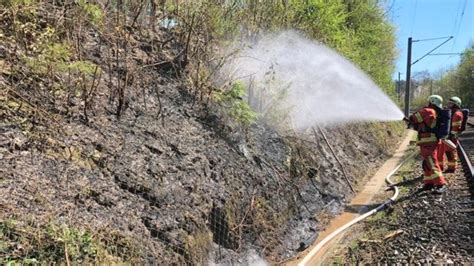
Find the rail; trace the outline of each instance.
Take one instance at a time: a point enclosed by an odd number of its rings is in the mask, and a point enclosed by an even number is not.
[[[472,162],[470,157],[463,145],[462,134],[461,137],[460,143],[458,146],[458,152],[463,168],[465,174],[467,178],[474,181],[474,170]],[[472,128],[474,128],[474,123],[468,122],[468,125]]]
[[[363,214],[355,219],[343,225],[319,242],[298,264],[298,266],[308,265],[313,257],[327,244],[335,237],[353,225],[384,209],[386,207],[394,202],[398,198],[399,194],[399,190],[395,183],[391,179],[391,178],[407,160],[411,159],[414,155],[414,154],[403,161],[391,172],[386,176],[385,180],[388,185],[388,188],[394,190],[394,193],[391,198],[390,198],[376,208]],[[474,182],[474,170],[473,165],[471,159],[469,155],[464,148],[461,142],[458,146],[458,150],[459,156],[461,160],[466,177],[470,180]],[[474,123],[468,121],[468,125],[472,128],[474,128]]]

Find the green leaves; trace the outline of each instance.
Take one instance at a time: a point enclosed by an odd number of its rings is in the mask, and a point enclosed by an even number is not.
[[[394,61],[396,56],[394,28],[385,16],[381,7],[374,1],[349,1],[337,0],[331,1],[313,0],[303,1],[299,0],[279,1],[266,0],[258,1],[236,1],[233,5],[231,1],[224,5],[218,4],[211,0],[199,0],[201,10],[194,10],[198,12],[205,12],[210,20],[209,29],[219,38],[225,38],[232,39],[239,31],[252,32],[281,30],[290,28],[303,31],[310,37],[323,43],[334,49],[351,60],[370,75],[375,82],[389,94],[394,94],[394,88],[391,76],[395,66]]]
[[[89,229],[52,221],[48,223],[35,221],[30,221],[7,219],[9,220],[0,220],[0,255],[0,265],[45,265],[54,263],[64,265],[68,259],[72,265],[80,265],[84,264],[89,265],[114,265],[122,263],[120,258],[132,261],[138,255],[136,247],[131,243],[129,239],[114,231],[108,231],[104,234],[95,232],[94,235]]]
[[[471,44],[464,52],[461,57],[461,59],[457,66],[447,72],[442,74],[436,81],[435,79],[434,91],[442,96],[445,100],[451,97],[456,96],[460,97],[463,103],[463,106],[467,106],[472,109],[474,105],[474,44]]]
[[[389,22],[380,6],[374,1],[350,1],[336,0],[332,1],[314,0],[302,1],[298,0],[278,1],[269,0],[253,1],[226,1],[223,5],[219,1],[207,0],[198,0],[180,7],[189,15],[189,22],[195,14],[199,25],[195,27],[204,28],[213,39],[217,39],[217,43],[232,40],[238,37],[254,36],[255,33],[294,29],[302,31],[310,38],[324,43],[349,59],[363,70],[388,94],[394,96],[396,91],[391,77],[395,67],[394,61],[396,56],[394,28]],[[235,103],[228,107],[233,108],[232,115],[249,123],[256,115],[246,116],[252,110],[245,108],[249,106],[237,98],[244,96],[245,92],[239,84],[233,84],[231,89],[224,93],[214,93],[216,99],[228,105],[230,101]],[[257,108],[264,117],[270,116],[272,120],[285,118],[285,110],[272,110],[267,115]]]
[[[50,42],[43,44],[44,48],[41,49],[40,53],[35,56],[24,56],[23,59],[27,66],[34,72],[40,75],[44,75],[53,70],[63,73],[70,71],[74,73],[81,74],[93,75],[95,71],[96,66],[93,62],[85,60],[71,60],[72,54],[70,45],[66,43],[61,43]]]
[[[246,126],[248,126],[255,122],[257,118],[257,114],[253,111],[247,103],[242,101],[243,100],[239,100],[234,102],[230,110],[230,115],[234,118],[240,123]]]
[[[16,8],[24,6],[30,6],[37,2],[34,0],[0,0],[0,4],[4,6]]]
[[[474,44],[471,44],[471,46],[465,50],[462,56],[460,63],[457,68],[456,72],[458,79],[457,90],[460,94],[458,96],[462,98],[464,105],[469,106],[473,109],[474,103]]]
[[[78,0],[78,4],[86,15],[87,15],[93,25],[100,26],[102,23],[104,18],[104,14],[102,10],[99,5],[91,3],[88,2],[90,1],[84,0]]]
[[[221,103],[223,106],[227,107],[229,115],[233,118],[238,122],[245,126],[249,126],[256,121],[257,117],[257,113],[254,112],[248,104],[243,98],[245,96],[246,90],[244,84],[240,82],[235,82],[229,91],[214,94],[217,102]]]
[[[74,72],[83,73],[89,75],[93,75],[97,66],[97,65],[90,61],[84,60],[78,60],[80,61],[75,61],[71,63],[66,67]]]

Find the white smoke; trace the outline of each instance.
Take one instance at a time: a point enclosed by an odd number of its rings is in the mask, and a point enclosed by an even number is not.
[[[211,255],[211,260],[207,263],[211,266],[224,266],[228,265],[249,266],[267,266],[269,265],[255,250],[251,249],[247,251],[246,251],[243,257],[237,261],[227,261],[219,263],[215,263],[215,258]]]
[[[257,41],[244,44],[242,49],[224,65],[220,74],[243,82],[249,87],[249,101],[252,107],[258,111],[274,117],[278,115],[280,119],[269,121],[276,123],[291,123],[292,129],[303,130],[316,124],[323,125],[330,125],[358,121],[386,121],[401,120],[403,116],[402,112],[378,86],[362,71],[348,60],[325,46],[315,42],[294,31],[286,31],[276,34],[269,34],[259,37]]]

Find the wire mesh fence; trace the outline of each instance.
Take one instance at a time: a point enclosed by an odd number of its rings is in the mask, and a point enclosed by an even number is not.
[[[297,142],[292,148],[274,132],[257,126],[251,129],[239,130],[209,104],[212,93],[205,85],[212,74],[212,47],[208,47],[209,37],[205,29],[213,18],[206,5],[194,6],[188,1],[31,1],[8,0],[1,2],[0,21],[5,27],[1,35],[0,56],[0,86],[9,88],[0,92],[0,115],[3,123],[0,128],[0,264],[55,263],[77,264],[88,263],[115,264],[121,263],[178,265],[251,264],[261,256],[275,260],[297,253],[300,237],[287,237],[289,243],[283,243],[282,238],[304,225],[313,236],[316,222],[312,215],[335,197],[330,192],[321,190],[323,181],[318,180],[317,157],[308,151],[307,146],[324,151],[315,141]],[[225,0],[227,7],[219,11],[230,16],[234,5]],[[174,30],[173,18],[181,23]],[[208,74],[202,66],[208,64],[211,70]],[[13,42],[16,37],[25,42]]]
[[[24,170],[4,175],[2,191],[8,188],[9,196],[0,202],[7,212],[2,214],[2,239],[6,243],[1,255],[5,263],[15,261],[19,263],[57,261],[80,263],[96,262],[101,263],[123,262],[134,263],[186,265],[233,264],[246,264],[251,259],[258,258],[258,254],[277,242],[279,232],[273,227],[275,222],[273,217],[267,217],[265,201],[254,194],[248,203],[246,196],[221,205],[213,201],[203,208],[201,203],[197,206],[184,199],[194,197],[205,197],[210,195],[193,195],[182,186],[146,186],[135,181],[136,175],[129,173],[121,177],[97,174],[97,170],[68,165],[61,167],[47,158],[32,155],[29,159],[36,160],[35,164],[12,156],[6,160],[16,160],[15,164]],[[48,164],[53,173],[41,174],[39,169]],[[145,180],[153,180],[153,176],[140,176]]]

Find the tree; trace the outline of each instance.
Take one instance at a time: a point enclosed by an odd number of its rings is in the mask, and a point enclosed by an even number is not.
[[[459,64],[455,67],[445,72],[435,83],[435,87],[440,89],[437,92],[446,99],[448,99],[453,96],[457,96],[461,98],[464,106],[470,107],[474,107],[474,42],[467,48],[466,48],[461,57]]]

